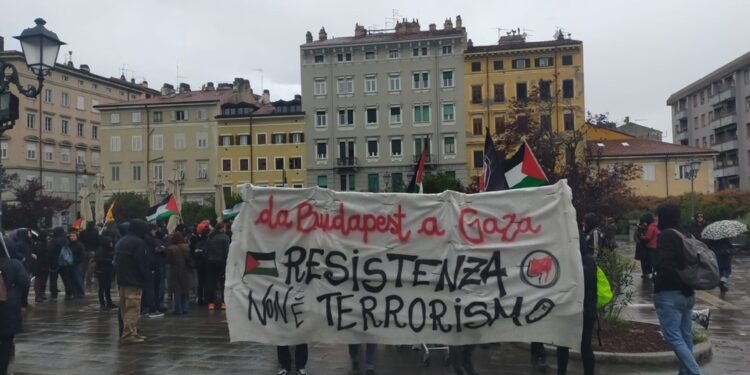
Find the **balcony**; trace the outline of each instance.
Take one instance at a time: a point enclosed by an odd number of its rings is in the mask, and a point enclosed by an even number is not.
[[[738,175],[740,174],[739,167],[740,166],[734,165],[732,166],[727,166],[719,168],[719,167],[714,168],[714,178],[723,178],[725,177]]]
[[[711,148],[716,151],[727,151],[731,150],[738,149],[738,139],[726,139],[717,139],[711,144]]]
[[[726,114],[717,119],[714,119],[710,124],[710,128],[715,129],[724,126],[730,125],[732,124],[736,124],[737,120],[736,119],[736,112],[733,112]]]
[[[688,109],[684,108],[680,110],[679,110],[674,113],[674,117],[676,120],[687,119],[687,110]]]
[[[735,99],[736,94],[736,87],[733,85],[725,85],[727,86],[722,86],[719,90],[717,94],[710,96],[708,101],[709,105],[714,106],[719,104],[727,100]]]
[[[356,157],[345,157],[343,158],[337,158],[337,161],[336,168],[340,170],[356,170],[358,166],[358,162]]]

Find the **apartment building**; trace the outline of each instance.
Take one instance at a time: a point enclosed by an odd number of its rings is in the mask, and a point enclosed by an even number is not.
[[[378,192],[402,189],[413,173],[413,167],[425,147],[427,151],[427,165],[429,173],[442,172],[466,183],[465,134],[463,120],[463,52],[466,47],[466,32],[458,15],[455,27],[451,19],[446,19],[441,29],[432,23],[423,31],[418,21],[399,20],[393,30],[370,30],[356,24],[353,36],[329,38],[324,27],[319,31],[317,40],[307,31],[306,41],[300,48],[303,109],[306,114],[305,133],[307,137],[307,184],[341,190]]]
[[[92,192],[92,185],[101,169],[102,153],[100,144],[102,119],[96,105],[121,101],[125,102],[146,98],[159,92],[149,89],[145,81],[139,84],[120,78],[109,78],[92,73],[88,65],[82,64],[77,67],[70,61],[65,64],[57,64],[45,78],[43,87],[39,96],[32,99],[18,94],[15,87],[10,88],[19,98],[19,119],[12,130],[5,132],[0,142],[0,158],[8,174],[16,174],[21,182],[40,178],[47,193],[76,201],[77,190],[85,186]],[[20,83],[25,86],[38,84],[36,76],[27,68],[22,53],[17,51],[4,51],[0,36],[0,60],[13,64],[18,70]],[[48,225],[68,225],[76,215],[73,205],[70,210],[57,214]],[[3,200],[13,200],[6,191]]]
[[[160,192],[167,192],[169,188],[168,180],[178,172],[183,178],[182,201],[203,203],[206,198],[213,195],[218,172],[217,155],[218,134],[216,117],[222,113],[222,107],[228,104],[257,103],[248,80],[238,78],[232,83],[222,83],[216,87],[208,82],[201,90],[191,91],[189,84],[181,83],[177,92],[170,84],[164,84],[159,95],[152,98],[100,105],[96,107],[102,114],[101,139],[103,140],[101,161],[105,179],[105,195],[109,196],[116,192],[134,192],[146,194],[151,189]]]
[[[305,140],[305,114],[302,110],[302,97],[298,95],[292,100],[278,100],[271,103],[269,90],[265,90],[259,103],[226,103],[221,106],[221,114],[216,117],[218,129],[217,159],[219,163],[220,182],[224,187],[226,196],[231,191],[235,191],[238,184],[249,183],[261,186],[292,187],[306,187],[307,147]]]
[[[716,191],[733,188],[750,189],[750,146],[748,142],[750,135],[750,51],[671,95],[667,100],[667,105],[671,106],[674,131],[673,142],[694,147],[710,148],[719,153],[716,158],[714,174]]]
[[[535,91],[544,102],[544,107],[539,109],[539,125],[559,132],[580,129],[586,122],[584,85],[583,43],[559,31],[553,40],[543,41],[527,41],[526,34],[515,30],[501,37],[496,45],[476,46],[469,40],[464,59],[464,87],[466,145],[468,169],[473,179],[481,174],[486,129],[493,134],[502,133],[506,122],[512,120],[511,107],[512,100],[525,100]]]

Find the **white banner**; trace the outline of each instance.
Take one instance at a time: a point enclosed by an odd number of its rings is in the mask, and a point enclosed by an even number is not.
[[[241,192],[245,201],[232,227],[233,237],[227,264],[225,299],[231,340],[286,345],[313,342],[403,344],[432,343],[459,344],[536,341],[574,348],[580,347],[583,298],[583,279],[577,227],[569,187],[563,181],[553,186],[469,195],[453,192],[431,195],[340,192],[317,188],[300,189],[266,188],[244,185]]]

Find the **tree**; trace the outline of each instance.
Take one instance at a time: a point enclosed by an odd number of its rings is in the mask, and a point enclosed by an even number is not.
[[[30,228],[35,229],[50,228],[54,214],[69,208],[74,201],[45,194],[44,188],[37,178],[22,185],[12,186],[10,190],[16,198],[12,201],[2,203],[3,221],[3,227],[7,229],[14,228]]]
[[[181,209],[182,221],[188,225],[194,225],[203,220],[209,219],[213,222],[216,218],[213,202],[211,200],[210,204],[201,204],[194,202],[183,202]]]
[[[18,177],[16,173],[8,174],[5,168],[0,165],[0,193],[5,190],[9,190],[18,183]]]
[[[105,210],[109,209],[112,203],[115,202],[113,213],[116,222],[125,222],[136,218],[143,219],[145,218],[149,208],[149,204],[148,199],[145,195],[132,192],[119,192],[114,194],[105,204]]]
[[[240,194],[234,192],[229,195],[225,197],[226,208],[233,208],[236,204],[241,203],[242,203],[243,200]]]
[[[460,181],[445,173],[440,172],[435,174],[425,175],[423,183],[423,193],[432,194],[440,193],[447,190],[451,190],[461,192],[465,190]]]

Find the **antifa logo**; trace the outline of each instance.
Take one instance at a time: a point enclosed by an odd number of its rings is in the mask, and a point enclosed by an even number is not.
[[[527,284],[539,288],[548,288],[556,284],[559,278],[559,264],[557,259],[550,253],[544,250],[536,250],[528,254],[524,259],[521,266],[521,279]]]

